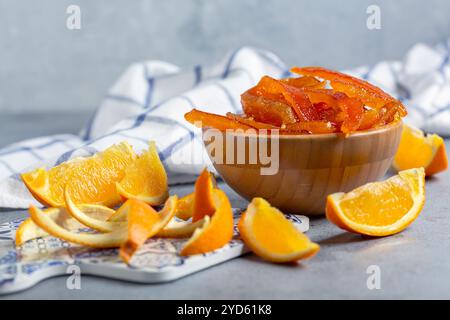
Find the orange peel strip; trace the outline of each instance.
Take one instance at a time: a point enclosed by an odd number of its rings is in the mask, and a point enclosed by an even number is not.
[[[128,200],[129,205],[126,207],[128,211],[127,218],[128,229],[126,241],[121,244],[119,254],[122,259],[128,264],[134,254],[145,242],[149,238],[155,235],[166,226],[173,217],[176,209],[178,199],[176,195],[169,198],[160,212],[156,212],[153,208],[144,202],[139,200],[133,199]]]
[[[31,218],[28,218],[22,222],[16,232],[15,239],[16,246],[19,246],[28,241],[38,238],[50,236],[47,232],[34,223]],[[81,223],[72,217],[66,208],[50,208],[41,211],[47,214],[62,227],[70,231],[74,231],[86,226]],[[81,204],[77,207],[92,219],[96,219],[100,221],[105,220],[115,211],[103,206]]]
[[[52,236],[62,239],[69,242],[96,248],[110,248],[119,247],[127,238],[127,228],[121,228],[113,232],[100,234],[80,233],[72,232],[58,225],[51,215],[47,214],[35,206],[31,206],[29,210],[32,221],[38,226]],[[55,208],[55,210],[62,210],[64,209]]]
[[[193,214],[192,221],[195,222],[203,218],[207,215],[212,216],[216,210],[213,195],[213,191],[214,187],[213,185],[213,181],[211,177],[211,173],[205,168],[197,179],[195,185],[194,197],[193,206]]]
[[[197,228],[191,237],[183,246],[180,252],[180,255],[185,256],[206,253],[220,248],[227,244],[233,237],[233,217],[231,205],[225,193],[219,189],[213,189],[214,201],[216,209],[211,218],[208,214],[204,216],[204,222],[201,228]]]
[[[225,115],[229,118],[233,120],[244,124],[256,129],[280,129],[279,127],[269,124],[257,121],[238,115],[229,112]]]
[[[176,222],[172,219],[162,230],[158,232],[156,236],[164,238],[185,238],[190,237],[194,233],[197,228],[201,228],[205,222],[205,218],[202,219],[195,222]]]
[[[228,129],[230,130],[237,129],[241,129],[245,130],[253,128],[252,127],[236,121],[230,119],[226,117],[197,110],[198,109],[194,109],[184,115],[185,119],[192,124],[197,126],[201,128],[207,127],[211,127],[220,130],[224,131]]]
[[[111,232],[119,228],[126,226],[126,222],[116,222],[101,220],[90,216],[83,211],[80,206],[75,205],[71,198],[67,188],[66,187],[65,196],[66,208],[68,212],[73,218],[77,220],[84,225],[97,231],[102,232]],[[109,209],[111,211],[109,217],[115,213],[115,210]],[[92,206],[92,209],[95,209],[96,206]],[[100,206],[98,209],[101,210]]]

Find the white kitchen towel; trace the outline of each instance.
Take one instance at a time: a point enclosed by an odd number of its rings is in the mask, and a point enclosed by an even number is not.
[[[193,108],[221,114],[241,111],[240,94],[253,85],[264,75],[281,77],[290,75],[287,67],[274,53],[250,47],[243,47],[230,54],[217,64],[209,66],[198,65],[187,70],[162,61],[148,61],[131,65],[115,83],[89,122],[78,136],[65,134],[37,138],[15,143],[0,149],[0,207],[23,208],[36,203],[20,181],[19,173],[41,166],[50,167],[75,157],[90,155],[122,140],[128,140],[138,152],[146,148],[149,140],[155,140],[162,160],[168,172],[170,183],[176,183],[198,173],[206,165],[211,167],[200,138],[200,130],[185,121],[183,115]],[[409,114],[406,121],[427,130],[450,136],[450,80],[449,41],[432,48],[420,43],[413,47],[403,61],[382,62],[370,67],[362,67],[347,72],[372,82],[403,101],[408,108]],[[300,57],[297,65],[302,65]]]

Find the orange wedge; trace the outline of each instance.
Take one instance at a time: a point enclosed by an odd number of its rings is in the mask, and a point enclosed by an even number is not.
[[[425,199],[425,173],[423,168],[416,168],[398,172],[398,174],[382,182],[369,183],[355,189],[348,193],[337,193],[329,195],[327,199],[326,211],[326,215],[329,220],[341,228],[351,232],[373,236],[385,236],[394,234],[403,230],[415,220],[421,211],[423,207]]]
[[[136,156],[131,147],[127,142],[122,142],[92,156],[85,158],[77,158],[70,160],[48,170],[41,168],[32,171],[21,175],[23,181],[30,192],[38,201],[47,206],[54,207],[64,206],[64,190],[67,184],[71,186],[71,194],[75,203],[85,203],[100,204],[108,206],[114,206],[120,203],[121,199],[117,193],[115,184],[123,178],[125,174],[125,168],[134,160]]]
[[[226,195],[222,190],[216,189],[210,189],[210,190],[214,204],[214,211],[212,215],[205,214],[205,215],[199,219],[204,219],[204,222],[201,228],[197,228],[191,237],[183,246],[180,252],[180,255],[185,256],[206,253],[221,248],[231,240],[233,236],[233,217],[231,205]]]
[[[128,230],[128,235],[126,241],[121,244],[120,249],[120,255],[123,260],[128,263],[131,259],[133,255],[145,242],[149,238],[155,235],[166,226],[173,217],[175,213],[177,202],[177,196],[171,196],[166,202],[164,207],[160,212],[156,212],[150,205],[140,200],[134,199],[130,199],[127,201],[128,205],[126,207],[128,212],[127,216]]]
[[[49,234],[34,223],[32,219],[28,218],[22,222],[16,232],[16,236],[15,241],[17,247],[28,241],[37,238],[49,236]],[[75,231],[86,226],[84,225],[72,217],[66,209],[62,208],[51,208],[42,211],[44,213],[50,216],[52,220],[56,221],[67,230]],[[86,205],[82,204],[77,206],[89,219],[94,219],[101,222],[107,219],[110,215],[114,213],[114,210],[108,208],[103,206],[93,205]]]
[[[435,134],[428,134],[426,135],[420,130],[410,126],[404,125],[399,147],[394,159],[393,165],[395,169],[399,171],[413,168],[424,167],[426,176],[431,176],[437,173],[444,171],[448,168],[448,161],[445,148],[444,140],[439,136]]]
[[[163,165],[158,155],[157,149],[154,141],[151,141],[148,150],[138,157],[131,165],[126,168],[125,175],[121,181],[117,183],[117,190],[121,196],[127,199],[137,199],[153,205],[158,205],[163,204],[168,197],[168,188],[167,175]]]
[[[255,253],[264,259],[272,262],[281,263],[291,262],[311,257],[317,253],[320,249],[319,245],[310,241],[308,237],[298,230],[293,223],[288,220],[281,211],[276,208],[271,206],[268,202],[261,198],[254,198],[242,216],[238,224],[240,235],[245,244]]]

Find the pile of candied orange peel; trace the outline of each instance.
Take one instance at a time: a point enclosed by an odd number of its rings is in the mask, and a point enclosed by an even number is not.
[[[186,120],[194,124],[204,127],[211,127],[221,130],[232,129],[265,129],[269,130],[278,129],[280,134],[346,133],[380,127],[400,119],[408,113],[402,103],[377,87],[367,82],[339,72],[319,67],[306,67],[302,68],[294,67],[290,71],[303,76],[278,80],[265,75],[255,87],[248,90],[240,96],[244,114],[240,115],[229,113],[225,116],[203,112],[195,109],[185,115]]]

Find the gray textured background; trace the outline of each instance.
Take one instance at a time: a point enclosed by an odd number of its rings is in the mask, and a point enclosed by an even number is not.
[[[218,59],[227,51],[248,44],[273,50],[289,64],[308,65],[317,64],[338,68],[343,68],[376,62],[381,59],[400,59],[409,47],[419,41],[432,44],[450,37],[450,1],[442,0],[425,1],[419,0],[380,1],[370,0],[325,1],[281,0],[145,0],[122,1],[42,0],[38,1],[0,0],[0,112],[78,111],[86,112],[95,108],[112,83],[131,62],[149,59],[161,59],[186,67]],[[66,9],[69,4],[80,5],[82,13],[82,30],[68,30],[66,26]],[[369,4],[377,4],[381,7],[382,29],[370,31],[366,27],[366,9]]]

